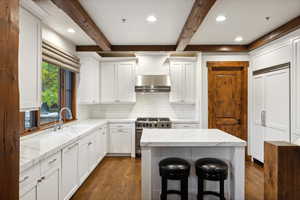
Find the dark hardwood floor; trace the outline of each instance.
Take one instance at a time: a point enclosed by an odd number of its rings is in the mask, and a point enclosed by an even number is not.
[[[141,200],[141,162],[137,158],[137,160],[129,158],[121,158],[105,158],[102,162],[94,171],[72,198],[72,200]],[[247,160],[246,165],[246,200],[263,200],[263,195],[264,179],[263,168]]]

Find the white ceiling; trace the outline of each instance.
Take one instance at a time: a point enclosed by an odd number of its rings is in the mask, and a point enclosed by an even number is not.
[[[217,1],[192,39],[191,44],[236,44],[233,39],[237,36],[242,36],[245,40],[238,44],[247,44],[294,18],[300,15],[300,0],[217,0]],[[225,15],[228,19],[222,23],[217,23],[215,19],[219,14]],[[264,18],[270,17],[269,22]]]
[[[113,45],[136,45],[140,44],[149,45],[157,44],[163,45],[176,43],[182,28],[189,14],[195,0],[80,0],[81,4]],[[192,39],[191,44],[247,44],[268,32],[285,23],[300,14],[300,0],[217,0],[217,1]],[[95,44],[65,13],[60,10],[48,0],[43,0],[42,6],[50,15],[43,21],[57,32],[77,45],[93,45]],[[159,19],[155,24],[149,24],[146,20],[147,15],[154,15]],[[218,23],[214,20],[218,14],[226,15],[227,19],[224,23]],[[233,42],[236,36],[242,36],[245,40],[240,43]],[[67,32],[68,27],[76,30],[76,34],[71,34]],[[125,23],[121,22],[124,17],[128,21]],[[270,17],[269,22],[264,17]]]
[[[80,2],[111,43],[115,45],[123,45],[128,44],[132,45],[143,44],[176,44],[178,37],[194,3],[194,0],[80,0]],[[155,15],[158,19],[156,23],[150,24],[146,21],[147,15]],[[122,18],[128,19],[126,23],[122,23]]]
[[[45,24],[52,28],[53,30],[72,42],[77,45],[94,45],[96,44],[72,19],[61,10],[56,7],[51,1],[47,0],[40,0],[42,1],[38,1],[38,4],[47,14],[42,20],[44,24]],[[70,27],[76,31],[73,35],[67,31]]]

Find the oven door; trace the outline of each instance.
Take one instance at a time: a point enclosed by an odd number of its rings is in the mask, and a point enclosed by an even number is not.
[[[141,157],[141,150],[140,143],[142,134],[143,128],[136,128],[135,145],[136,153],[136,157]]]

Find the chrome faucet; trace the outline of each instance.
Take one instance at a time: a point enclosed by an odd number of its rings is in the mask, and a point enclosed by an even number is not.
[[[68,112],[67,119],[71,120],[72,118],[73,120],[72,111],[69,109],[71,108],[65,107],[64,107],[60,109],[59,114],[59,119],[58,123],[54,126],[54,130],[56,131],[62,129],[63,125],[63,119],[62,121],[63,116],[62,115],[63,111],[67,110],[66,111]]]

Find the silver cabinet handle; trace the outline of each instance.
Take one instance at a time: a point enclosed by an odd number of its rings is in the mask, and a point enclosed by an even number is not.
[[[262,111],[261,112],[261,125],[265,127],[266,127],[266,111],[264,110]]]
[[[28,176],[24,177],[20,182],[19,180],[19,183],[23,183],[25,181],[30,177]]]
[[[57,159],[56,158],[48,162],[49,165],[54,164],[52,163],[56,162]]]

